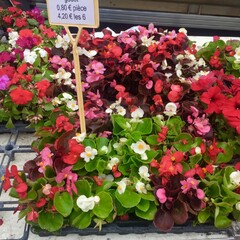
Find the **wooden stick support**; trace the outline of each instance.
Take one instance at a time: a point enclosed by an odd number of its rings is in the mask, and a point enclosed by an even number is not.
[[[81,33],[82,27],[77,27],[78,30],[77,35],[75,38],[72,35],[70,31],[68,26],[65,25],[64,27],[69,37],[73,47],[73,55],[75,74],[76,82],[77,98],[79,110],[78,111],[80,123],[80,127],[81,133],[86,133],[86,125],[84,109],[83,93],[82,89],[81,74],[80,64],[78,51],[77,48],[79,38]]]

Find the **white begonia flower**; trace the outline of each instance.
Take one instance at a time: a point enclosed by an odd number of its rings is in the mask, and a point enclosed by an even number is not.
[[[9,41],[8,39],[9,45],[10,43],[12,47],[15,48],[16,46],[16,41],[18,40],[19,36],[18,32],[14,31],[10,31],[8,35],[9,35]]]
[[[58,73],[50,76],[54,79],[57,79],[58,83],[61,84],[61,81],[64,80],[64,83],[68,81],[70,79],[71,82],[73,81],[69,78],[71,77],[71,73],[70,72],[66,72],[64,68],[59,68],[58,71]]]
[[[125,116],[126,112],[126,109],[125,108],[121,106],[117,106],[116,108],[117,114],[122,115],[120,116]]]
[[[200,58],[197,62],[197,66],[206,66],[206,63],[204,59],[202,58]]]
[[[107,154],[108,152],[108,147],[106,146],[102,146],[99,152],[102,154]]]
[[[119,194],[123,194],[125,192],[127,184],[126,185],[125,181],[121,180],[120,182],[117,182],[118,188],[117,186],[117,190]]]
[[[182,54],[178,54],[180,55],[177,55],[176,59],[178,60],[182,60],[184,57],[184,55]]]
[[[167,78],[167,81],[169,81],[169,78],[174,74],[170,73],[166,73],[164,74]]]
[[[76,203],[79,208],[84,212],[87,212],[93,209],[95,205],[99,203],[100,199],[99,196],[94,196],[93,198],[93,196],[88,198],[84,195],[80,195],[77,199]]]
[[[63,102],[57,97],[54,97],[52,100],[52,102],[53,106],[57,106]]]
[[[117,157],[112,157],[107,165],[107,169],[112,170],[113,166],[117,165],[120,161]]]
[[[134,143],[131,145],[131,149],[136,153],[140,154],[142,160],[146,160],[148,159],[146,153],[145,154],[146,150],[150,150],[150,146],[143,141],[141,140],[136,143]]]
[[[113,113],[113,109],[109,108],[108,107],[105,111],[106,113],[111,114]]]
[[[150,175],[148,171],[148,167],[146,166],[141,166],[139,169],[138,174],[139,172],[140,177],[147,181],[150,181],[150,178],[149,180]]]
[[[240,171],[235,171],[230,174],[230,179],[231,183],[237,186],[239,186],[240,184]]]
[[[73,99],[72,95],[68,93],[62,93],[62,97],[59,99],[62,101],[67,102]]]
[[[48,52],[46,50],[42,49],[41,50],[40,48],[39,53],[42,59],[43,58],[47,56],[48,56]]]
[[[197,154],[201,154],[201,148],[200,147],[196,147],[195,150],[196,155]]]
[[[86,136],[86,133],[84,132],[82,133],[76,133],[75,137],[73,137],[73,139],[77,139],[75,140],[79,143],[83,142]]]
[[[149,38],[145,35],[145,37],[144,35],[141,39],[143,47],[144,46],[148,47],[157,41],[153,40],[154,38],[154,36],[153,36]]]
[[[177,31],[180,32],[181,32],[185,34],[186,36],[187,34],[187,30],[185,28],[181,28]]]
[[[170,102],[166,104],[164,114],[170,117],[171,116],[172,116],[176,115],[177,111],[177,105],[175,103],[171,102]]]
[[[240,211],[240,202],[237,202],[235,206],[238,211]]]
[[[69,86],[73,89],[75,89],[76,86],[74,85],[72,79],[70,78],[64,81],[64,85]]]
[[[81,158],[83,158],[85,162],[89,162],[89,161],[94,159],[97,154],[97,150],[89,146],[88,145],[85,149],[85,151],[80,154]]]
[[[135,187],[137,191],[137,192],[141,194],[141,193],[146,194],[147,194],[147,190],[145,184],[143,182],[139,181],[138,181],[135,186]]]
[[[103,174],[99,174],[98,177],[99,180],[103,180],[101,179],[106,180],[112,182],[114,181],[114,178],[112,174],[107,174],[109,175]]]
[[[168,68],[168,64],[166,59],[165,58],[162,62],[161,66],[162,70],[164,70]]]
[[[143,117],[144,113],[144,112],[140,107],[138,108],[134,111],[131,113],[131,117],[134,119],[138,119]]]
[[[80,55],[84,55],[91,59],[97,54],[97,51],[93,50],[91,50],[87,51],[85,48],[77,47],[78,53]]]
[[[116,149],[120,148],[126,143],[127,139],[128,138],[120,138],[118,143],[114,143],[113,146],[114,149]]]
[[[69,36],[67,34],[62,37],[59,35],[58,35],[55,43],[55,47],[58,48],[64,48],[62,49],[67,50],[69,46],[70,40]]]
[[[37,58],[37,55],[35,51],[32,51],[32,53],[29,49],[25,49],[23,53],[25,62],[32,64],[34,63]]]
[[[235,53],[234,57],[235,59],[234,63],[240,63],[240,47],[239,47],[235,49]]]
[[[67,107],[73,111],[75,111],[79,109],[78,104],[77,106],[77,101],[75,100],[71,100],[67,102]]]
[[[182,67],[181,63],[177,63],[175,67],[176,73],[177,76],[180,77],[182,76]]]

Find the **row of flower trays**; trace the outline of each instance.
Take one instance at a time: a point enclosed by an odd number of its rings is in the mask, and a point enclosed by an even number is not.
[[[0,56],[0,121],[5,122],[8,128],[14,127],[14,120],[26,120],[35,131],[38,139],[32,143],[32,147],[38,154],[37,158],[27,161],[21,173],[15,165],[6,170],[3,185],[5,191],[10,190],[9,195],[18,199],[19,220],[23,218],[30,224],[37,228],[54,232],[69,226],[83,230],[95,223],[101,230],[103,224],[132,219],[142,219],[153,222],[155,227],[163,231],[170,231],[174,225],[180,225],[190,221],[194,224],[211,224],[220,229],[229,227],[232,222],[240,219],[240,166],[239,162],[240,146],[240,41],[223,41],[215,37],[213,42],[203,45],[200,50],[188,39],[185,29],[181,29],[177,32],[157,29],[151,23],[148,28],[142,26],[122,32],[115,36],[111,31],[104,29],[100,38],[83,30],[79,43],[79,51],[85,101],[84,107],[87,124],[87,133],[79,133],[78,107],[76,99],[74,68],[71,56],[70,40],[62,28],[49,26],[44,14],[37,9],[26,12],[14,7],[0,10],[1,33]]]

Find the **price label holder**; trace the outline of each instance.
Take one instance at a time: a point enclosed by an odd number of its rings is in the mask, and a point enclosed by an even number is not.
[[[77,47],[82,28],[97,28],[99,25],[99,7],[98,0],[47,0],[47,7],[49,22],[52,25],[60,25],[64,27],[70,39],[73,48],[73,52],[74,66],[76,79],[77,97],[79,109],[79,113],[80,125],[81,133],[86,133],[86,126],[84,110],[84,106],[82,90],[81,75],[80,64],[78,52]],[[68,27],[74,27],[78,29],[77,33],[75,38]]]

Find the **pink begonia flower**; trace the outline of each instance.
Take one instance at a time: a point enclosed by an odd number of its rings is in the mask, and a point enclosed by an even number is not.
[[[171,85],[171,90],[173,91],[180,92],[181,93],[183,89],[182,86],[178,85],[171,84],[173,85]]]
[[[116,80],[115,79],[110,83],[110,87],[111,87],[115,88],[117,84]]]
[[[43,191],[42,189],[43,194],[48,195],[52,192],[51,191],[52,186],[49,184],[45,184],[47,185],[43,186]]]
[[[188,179],[187,177],[187,183],[189,184],[192,189],[197,189],[198,183],[199,183],[198,180],[197,180],[193,178],[189,177]]]
[[[94,70],[95,74],[104,74],[104,71],[107,69],[105,69],[103,64],[100,62],[94,60],[91,65],[92,69]]]
[[[192,116],[196,118],[198,117],[199,113],[198,109],[193,106],[190,107],[190,108],[192,112]]]
[[[48,166],[52,167],[53,165],[52,155],[51,150],[47,147],[46,147],[40,152],[42,160],[43,161],[37,162],[37,166],[41,167],[37,170],[41,173],[44,173],[46,166]]]
[[[198,188],[197,191],[197,195],[198,199],[202,200],[203,198],[204,200],[205,194],[203,190]]]
[[[72,193],[72,189],[77,195],[77,189],[75,185],[76,180],[77,182],[78,176],[76,173],[72,173],[71,170],[73,166],[69,166],[65,168],[61,170],[61,172],[57,174],[56,178],[56,182],[59,183],[66,179],[66,189],[71,195]]]
[[[160,203],[165,203],[167,200],[166,193],[165,189],[161,188],[159,188],[156,193],[156,195]]]
[[[36,222],[36,221],[38,217],[38,212],[37,212],[33,210],[29,213],[28,213],[27,217],[27,221],[29,221]]]
[[[146,87],[147,89],[151,89],[153,86],[153,80],[152,82],[151,80],[147,82]]]
[[[103,104],[103,100],[102,102],[101,97],[99,93],[99,91],[98,89],[96,94],[94,93],[89,91],[87,94],[87,98],[93,101],[94,102],[96,102],[97,106],[102,106]]]
[[[131,60],[133,59],[129,58],[129,53],[124,53],[126,54],[122,55],[121,60],[120,58],[119,62],[129,63],[133,61]]]
[[[89,83],[97,82],[98,81],[104,78],[104,76],[99,74],[97,74],[93,72],[87,72],[86,82],[87,81]]]
[[[181,188],[183,193],[186,194],[191,188],[190,184],[185,180],[184,180],[180,181],[180,182],[182,186]]]
[[[103,114],[105,113],[99,112],[99,109],[95,107],[91,107],[90,109],[85,110],[85,117],[88,119],[92,119],[101,118],[105,115]]]
[[[128,30],[130,31],[123,32],[117,37],[117,41],[120,43],[122,42],[130,46],[130,47],[134,47],[136,44],[136,37],[135,35],[131,35],[130,37],[130,33],[134,33],[134,31],[132,30]]]
[[[196,129],[198,134],[203,135],[204,135],[209,132],[211,128],[210,129],[209,120],[205,118],[205,115],[203,115],[200,119],[199,117],[194,120],[193,125],[194,125]]]
[[[101,137],[107,138],[112,135],[112,132],[109,131],[105,131],[101,133],[100,132],[98,136]]]

